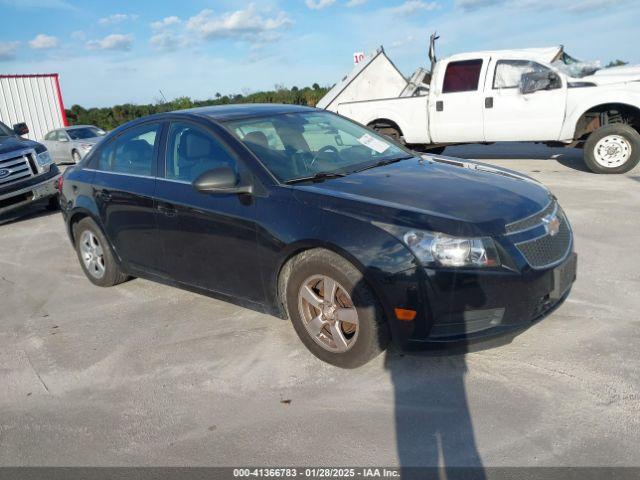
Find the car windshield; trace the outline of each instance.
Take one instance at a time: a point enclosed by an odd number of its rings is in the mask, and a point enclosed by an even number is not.
[[[69,136],[73,140],[78,140],[97,137],[104,136],[106,132],[96,127],[83,127],[79,128],[75,128],[66,130]]]
[[[14,133],[13,132],[11,129],[1,122],[0,123],[0,136],[13,136]]]
[[[564,73],[574,78],[580,78],[593,74],[600,69],[600,63],[596,61],[594,62],[588,62],[579,60],[562,51],[556,60],[551,64]]]
[[[327,112],[299,112],[230,121],[226,123],[227,127],[244,143],[281,182],[293,182],[299,180],[343,175],[388,162],[413,157],[410,152],[397,146],[390,141],[352,122]]]

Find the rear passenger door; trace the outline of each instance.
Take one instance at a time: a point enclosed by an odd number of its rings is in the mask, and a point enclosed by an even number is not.
[[[436,71],[436,78],[441,78],[430,95],[429,106],[429,127],[433,143],[460,142],[479,142],[484,140],[483,119],[484,100],[482,94],[487,67],[488,58],[484,58],[456,61],[442,61],[437,70],[444,69],[444,75]]]
[[[256,210],[253,196],[241,194],[214,194],[199,192],[191,184],[198,176],[206,171],[223,166],[231,167],[243,182],[250,181],[250,173],[233,152],[213,131],[202,125],[185,121],[173,121],[168,129],[164,159],[164,175],[159,175],[156,196],[159,233],[164,242],[164,268],[174,280],[201,288],[257,302],[264,301],[264,291],[261,278],[259,256],[257,251],[255,215]]]
[[[158,265],[161,259],[162,245],[158,238],[153,197],[155,193],[158,149],[163,124],[158,121],[131,127],[103,146],[94,158],[94,196],[104,228],[118,255],[130,268],[155,273],[159,270]]]

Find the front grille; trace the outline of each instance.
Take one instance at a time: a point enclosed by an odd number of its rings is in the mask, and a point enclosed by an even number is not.
[[[34,157],[34,153],[31,149],[30,151],[14,152],[8,154],[0,155],[0,187],[5,186],[17,181],[32,177],[34,173],[32,165],[35,165]]]
[[[523,255],[530,266],[534,268],[542,268],[551,266],[563,260],[570,251],[572,243],[572,233],[568,222],[562,210],[558,208],[557,215],[560,222],[559,230],[557,234],[553,236],[547,234],[538,238],[516,244],[517,247]]]
[[[506,225],[506,234],[512,234],[518,232],[527,230],[536,226],[542,223],[542,219],[546,216],[552,214],[556,208],[557,204],[556,200],[552,200],[544,209],[537,213],[533,215],[523,219],[517,221],[510,224]]]

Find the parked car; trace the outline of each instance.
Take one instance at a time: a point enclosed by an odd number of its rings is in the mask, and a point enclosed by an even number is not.
[[[53,162],[49,153],[44,145],[21,137],[29,132],[27,125],[23,123],[15,124],[12,130],[0,121],[0,218],[5,217],[7,213],[35,202],[46,203],[46,208],[55,209],[58,205],[56,185],[61,175],[57,167]]]
[[[47,147],[56,163],[77,163],[106,135],[105,131],[95,126],[89,125],[77,125],[69,127],[53,130],[45,135],[43,142]]]
[[[394,66],[382,49],[358,66],[322,98],[317,106],[336,112],[402,141],[413,148],[441,153],[447,145],[505,141],[541,142],[549,145],[583,148],[586,165],[595,173],[624,173],[634,168],[640,160],[640,71],[638,67],[620,67],[599,69],[592,64],[578,61],[566,53],[561,45],[557,47],[473,52],[453,55],[436,61],[433,36],[430,51],[432,63],[430,72],[420,69],[408,80]]]
[[[186,287],[291,319],[302,342],[319,358],[342,367],[358,367],[382,351],[392,338],[401,348],[430,342],[467,341],[524,328],[564,301],[575,278],[576,260],[570,223],[553,195],[540,183],[511,171],[445,157],[423,157],[351,121],[325,111],[290,105],[229,105],[161,114],[129,122],[109,134],[85,159],[65,172],[61,192],[62,213],[85,276],[97,286],[113,286],[134,275]]]

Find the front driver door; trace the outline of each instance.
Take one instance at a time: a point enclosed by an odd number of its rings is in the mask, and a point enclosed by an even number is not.
[[[185,121],[171,122],[166,140],[164,168],[164,178],[159,178],[156,193],[156,203],[158,228],[164,244],[164,267],[171,278],[185,284],[257,302],[264,301],[264,292],[260,272],[260,265],[256,239],[256,210],[253,197],[246,194],[213,194],[196,191],[191,183],[203,172],[222,166],[232,167],[242,181],[248,181],[250,174],[230,148],[209,127]]]
[[[489,142],[500,141],[546,141],[559,139],[565,113],[567,93],[567,86],[560,76],[547,67],[536,62],[525,60],[508,60],[502,59],[494,63],[490,77],[486,82],[484,123],[485,140]],[[535,72],[550,75],[552,79],[548,89],[525,94],[521,93],[519,86],[521,74]]]
[[[158,267],[162,254],[162,245],[157,235],[157,227],[155,222],[154,195],[156,183],[156,163],[162,123],[152,122],[131,127],[107,144],[101,146],[94,159],[94,195],[101,219],[107,234],[117,254],[130,268],[155,273],[161,273]]]
[[[483,123],[483,105],[482,90],[485,76],[487,61],[486,57],[467,60],[445,62],[437,66],[436,78],[442,78],[442,82],[436,86],[429,99],[429,128],[433,143],[461,142],[480,142],[484,140]],[[444,76],[438,72],[444,68]]]

